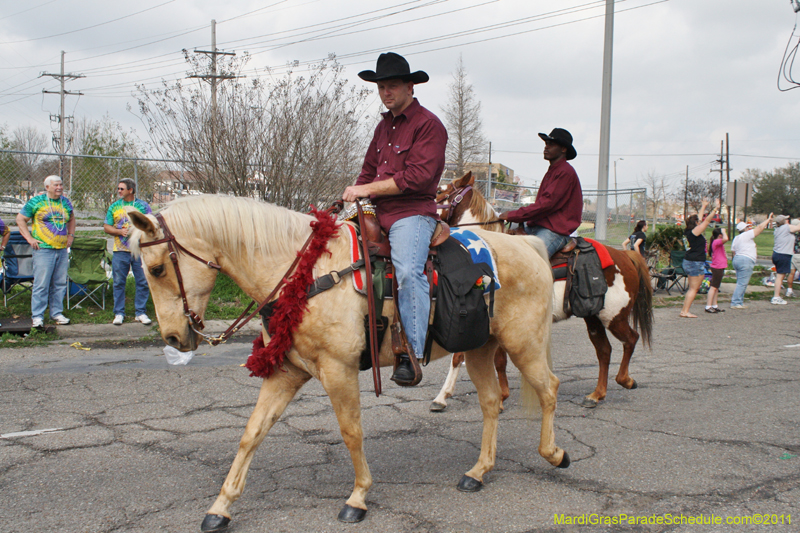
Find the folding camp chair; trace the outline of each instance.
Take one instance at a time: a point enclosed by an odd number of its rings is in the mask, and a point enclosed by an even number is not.
[[[671,294],[671,290],[676,287],[682,295],[688,288],[688,277],[682,266],[686,252],[683,250],[672,250],[670,253],[670,267],[665,269],[669,279],[668,279],[665,287],[668,294]]]
[[[4,298],[4,306],[8,307],[8,302],[21,295],[32,292],[33,280],[33,248],[18,231],[11,232],[2,260],[3,272],[1,286]],[[22,287],[23,290],[10,294],[12,289],[17,286]]]
[[[88,300],[105,310],[106,293],[110,284],[107,269],[111,264],[110,255],[107,249],[107,240],[103,238],[75,237],[70,250],[70,259],[68,271],[69,289],[67,293],[67,309],[74,308],[83,302]]]

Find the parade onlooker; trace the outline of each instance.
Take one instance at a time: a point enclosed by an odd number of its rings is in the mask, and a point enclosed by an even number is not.
[[[114,308],[115,319],[111,322],[115,325],[120,325],[124,322],[126,297],[125,293],[128,274],[132,270],[136,286],[134,303],[135,311],[135,320],[146,325],[152,322],[145,312],[149,296],[149,288],[142,267],[141,258],[133,258],[128,245],[128,234],[131,225],[128,216],[128,209],[135,209],[144,214],[148,214],[152,212],[148,202],[135,197],[136,184],[133,180],[126,178],[119,181],[117,191],[119,199],[109,207],[105,220],[104,229],[106,233],[114,236],[114,249],[112,261]]]
[[[0,218],[0,235],[2,238],[0,245],[0,250],[4,251],[7,245],[10,238],[10,227]]]
[[[794,231],[794,246],[789,279],[787,283],[786,297],[794,297],[793,284],[796,276],[796,272],[800,269],[800,231]],[[794,219],[790,222],[792,226],[800,226],[800,219]]]
[[[44,312],[49,305],[51,319],[60,325],[69,324],[70,320],[63,315],[63,305],[67,287],[67,275],[69,263],[68,248],[72,244],[76,224],[72,204],[63,194],[63,185],[61,177],[52,175],[44,179],[45,193],[33,197],[24,205],[16,220],[20,233],[33,248],[33,260],[34,280],[31,301],[32,327],[36,328],[43,327]],[[32,220],[32,234],[29,230],[27,224]]]
[[[645,254],[646,232],[648,228],[646,219],[638,221],[633,233],[622,243],[623,248],[638,251],[643,257]]]
[[[769,216],[764,222],[755,227],[750,223],[742,221],[737,224],[737,230],[740,234],[734,238],[731,247],[731,251],[733,255],[732,264],[736,271],[737,283],[731,301],[731,309],[743,309],[747,307],[744,304],[744,296],[757,259],[757,249],[754,240],[769,224],[772,220],[773,215],[771,212]]]
[[[776,227],[774,231],[774,243],[772,261],[776,270],[776,278],[774,286],[774,293],[770,304],[779,305],[786,305],[787,301],[780,297],[784,277],[790,273],[795,241],[794,232],[800,231],[800,226],[794,226],[789,223],[789,217],[782,215],[775,216]]]
[[[708,201],[704,199],[699,213],[687,218],[684,236],[688,243],[686,254],[682,266],[687,275],[689,284],[680,316],[686,318],[698,318],[690,312],[691,306],[698,292],[705,273],[706,249],[706,240],[703,234],[719,208],[715,206],[706,218],[704,216]]]
[[[705,311],[709,313],[725,312],[719,306],[717,300],[722,279],[728,263],[724,244],[729,240],[725,228],[714,228],[708,247],[708,253],[711,257],[710,269],[712,273]]]

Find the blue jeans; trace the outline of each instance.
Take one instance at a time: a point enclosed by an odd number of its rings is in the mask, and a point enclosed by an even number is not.
[[[118,251],[113,253],[112,261],[113,283],[114,311],[115,315],[125,315],[125,307],[126,297],[125,293],[126,283],[129,271],[133,270],[134,278],[136,283],[135,300],[135,317],[146,313],[146,307],[149,296],[149,289],[141,264],[141,259],[133,259],[132,253]]]
[[[552,257],[553,255],[567,244],[570,237],[558,234],[542,226],[531,226],[525,225],[524,228],[526,234],[536,236],[543,240],[548,252],[549,257]]]
[[[67,249],[51,249],[41,248],[33,251],[33,271],[34,279],[31,302],[31,312],[33,318],[44,318],[45,309],[49,306],[51,317],[61,314],[63,310],[67,287],[67,276],[69,261]]]
[[[399,220],[390,227],[389,236],[394,273],[398,286],[398,306],[403,327],[409,342],[417,358],[422,358],[430,313],[430,302],[429,283],[424,271],[431,239],[437,222],[431,217],[416,215]]]
[[[745,292],[750,279],[752,275],[755,264],[755,261],[748,257],[740,255],[735,255],[732,260],[732,264],[736,271],[737,280],[735,289],[731,301],[731,306],[739,305],[743,305]]]

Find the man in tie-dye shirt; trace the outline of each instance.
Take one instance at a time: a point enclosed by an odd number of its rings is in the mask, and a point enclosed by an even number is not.
[[[63,194],[63,184],[60,176],[52,175],[44,179],[45,193],[35,196],[28,201],[17,216],[16,220],[20,233],[33,248],[34,281],[31,301],[32,327],[43,327],[44,311],[49,305],[51,318],[59,325],[69,324],[69,319],[63,315],[63,305],[67,287],[67,274],[69,262],[67,249],[72,244],[76,224],[72,204]],[[32,233],[28,228],[28,224],[32,219]]]
[[[135,197],[136,184],[132,179],[124,178],[118,184],[117,193],[120,198],[109,207],[105,220],[104,229],[106,233],[114,236],[114,250],[112,262],[114,306],[115,317],[112,323],[119,326],[124,322],[126,297],[125,290],[128,273],[133,272],[136,285],[134,304],[135,308],[135,320],[147,325],[152,322],[145,312],[149,296],[149,288],[142,267],[140,258],[134,259],[128,247],[128,237],[131,226],[128,216],[128,209],[135,209],[144,214],[148,214],[152,212],[147,202]]]

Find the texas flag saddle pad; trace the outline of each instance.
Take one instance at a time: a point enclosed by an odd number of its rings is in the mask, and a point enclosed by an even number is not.
[[[473,232],[459,227],[451,227],[451,231],[450,235],[464,246],[470,253],[473,263],[484,263],[490,266],[492,270],[495,283],[495,290],[501,289],[501,286],[497,272],[496,263],[489,247],[485,240]]]

